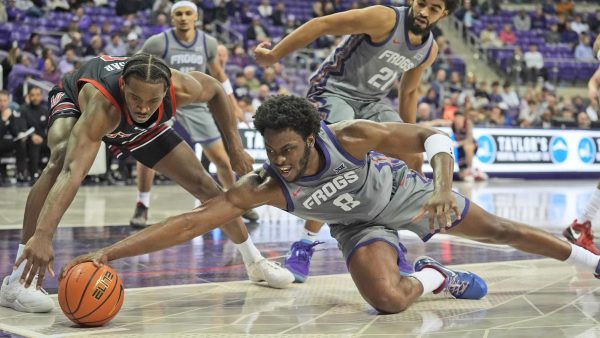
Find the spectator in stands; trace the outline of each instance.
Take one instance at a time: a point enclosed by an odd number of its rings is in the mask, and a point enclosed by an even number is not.
[[[431,108],[429,104],[425,102],[422,102],[418,104],[417,109],[416,124],[417,123],[427,122],[432,120]]]
[[[493,81],[491,85],[491,91],[489,94],[490,102],[496,104],[502,102],[503,102],[502,94],[500,89],[500,85],[499,81]]]
[[[2,60],[1,64],[3,72],[3,82],[4,88],[6,88],[8,81],[8,75],[12,69],[12,68],[16,62],[17,57],[22,53],[20,48],[17,46],[13,46],[8,52],[7,56]]]
[[[113,34],[114,28],[111,22],[107,20],[102,23],[101,34],[105,37],[111,36]],[[104,42],[108,42],[106,39]]]
[[[126,55],[127,51],[127,47],[123,42],[121,39],[120,35],[116,33],[112,33],[110,43],[105,47],[104,51],[107,55],[116,56],[122,56]]]
[[[7,18],[8,22],[20,22],[23,18],[25,16],[25,12],[19,8],[17,6],[17,1],[15,0],[8,0],[7,6],[6,8]]]
[[[248,65],[249,61],[249,58],[246,52],[242,46],[238,45],[237,45],[233,47],[233,52],[229,59],[229,64],[231,65],[235,65],[241,68],[243,68]]]
[[[52,57],[47,57],[44,61],[44,65],[42,70],[42,74],[40,78],[41,80],[49,82],[54,85],[58,85],[61,79],[61,75],[57,68],[56,61]]]
[[[29,169],[29,176],[34,180],[38,178],[40,173],[41,156],[42,152],[49,153],[47,142],[48,111],[43,102],[42,90],[38,87],[33,86],[29,88],[27,103],[20,106],[20,111],[27,124],[26,129],[34,128],[34,132],[27,137],[27,149]]]
[[[586,111],[587,106],[586,105],[583,99],[584,98],[579,95],[576,95],[572,97],[572,102],[575,109],[575,111],[579,112]]]
[[[126,20],[125,20],[120,30],[120,34],[121,38],[122,41],[126,41],[129,34],[132,32],[137,33],[138,37],[142,35],[142,31],[140,27],[133,22],[134,18]]]
[[[323,11],[324,15],[330,15],[335,13],[335,9],[331,1],[325,1],[323,7]]]
[[[552,15],[556,14],[556,9],[553,0],[544,0],[544,2],[542,5],[542,9],[545,15]]]
[[[91,38],[89,45],[87,47],[85,53],[84,51],[84,56],[97,56],[103,54],[104,49],[104,45],[102,37],[100,35],[96,35]]]
[[[102,34],[100,26],[96,23],[92,22],[88,27],[87,31],[84,34],[84,43],[89,43],[92,37],[97,35],[101,35]]]
[[[556,14],[559,15],[565,14],[572,15],[573,13],[574,7],[574,3],[570,0],[560,0],[558,4],[556,6]]]
[[[243,73],[246,80],[246,85],[248,88],[250,92],[255,92],[259,90],[260,84],[259,80],[256,77],[256,70],[255,66],[249,65],[245,67],[244,66]]]
[[[487,127],[501,127],[505,126],[505,118],[502,110],[498,105],[494,105],[491,109],[487,118],[487,122],[486,120],[485,125]]]
[[[596,34],[600,34],[600,9],[597,9],[594,14],[590,19],[590,25],[589,23],[590,29],[590,31],[596,33]]]
[[[519,11],[519,14],[513,17],[513,24],[516,30],[519,31],[528,31],[531,29],[532,25],[531,19],[529,15],[527,14],[526,10],[523,9]]]
[[[153,4],[152,11],[154,17],[156,18],[161,14],[167,17],[170,15],[171,11],[172,4],[171,1],[167,0],[155,0]]]
[[[275,93],[280,89],[280,85],[279,84],[276,80],[276,75],[274,69],[270,67],[269,67],[264,70],[263,75],[263,79],[261,85],[266,85],[271,93]]]
[[[246,40],[254,40],[262,42],[270,39],[270,34],[266,27],[261,23],[260,19],[256,18],[252,21],[252,25],[250,25],[246,31]]]
[[[576,32],[571,29],[571,22],[566,20],[565,24],[565,28],[563,32],[561,34],[561,42],[564,43],[570,44],[573,49],[575,46],[579,41],[579,36]]]
[[[589,117],[586,112],[579,112],[577,115],[577,124],[579,129],[589,129],[591,125],[591,122]]]
[[[8,91],[2,90],[0,93],[0,156],[10,156],[14,150],[15,151],[17,171],[17,180],[20,182],[26,182],[26,147],[25,140],[18,140],[19,133],[23,132],[23,125],[17,113],[10,108],[10,95]]]
[[[546,16],[544,12],[543,11],[543,7],[536,7],[536,8],[535,12],[531,15],[531,28],[534,29],[545,30],[546,28]]]
[[[534,99],[531,98],[527,100],[523,100],[523,102],[517,118],[518,125],[523,128],[535,127],[536,126],[541,125],[541,122],[539,114],[543,107],[538,104]]]
[[[74,34],[79,33],[81,33],[79,31],[77,17],[73,17],[71,21],[70,21],[68,25],[67,30],[64,34],[63,32],[60,42],[60,46],[63,50],[65,48],[67,44],[71,43]]]
[[[253,16],[248,3],[244,3],[240,8],[237,14],[239,18],[241,23],[246,24],[251,24],[253,20]]]
[[[84,9],[83,7],[80,7],[75,10],[73,19],[77,18],[78,23],[78,27],[80,31],[86,31],[89,27],[91,24],[91,18],[87,15],[85,14]]]
[[[271,94],[269,88],[267,85],[260,85],[257,95],[252,101],[252,106],[255,112],[260,106]]]
[[[318,17],[324,16],[323,3],[320,1],[316,1],[313,3],[312,10],[313,8],[312,13],[313,18]]]
[[[588,61],[596,59],[592,49],[590,45],[590,39],[588,35],[583,33],[580,37],[580,41],[576,48],[575,47],[575,51],[574,55],[577,60]]]
[[[127,56],[131,56],[135,54],[139,49],[139,41],[138,34],[134,32],[130,32],[127,37],[127,41],[126,50],[127,48],[126,54]]]
[[[525,81],[529,81],[530,83],[534,83],[540,77],[544,77],[544,60],[543,55],[539,52],[536,43],[529,44],[529,50],[523,55],[523,59],[525,64],[525,75],[524,77]]]
[[[450,75],[449,84],[448,82],[447,88],[450,94],[457,93],[461,93],[464,89],[460,73],[456,71],[452,71]]]
[[[69,3],[65,0],[47,0],[46,2],[46,6],[47,10],[51,11],[55,11],[68,12],[70,9]]]
[[[480,5],[479,5],[481,13],[483,13],[489,15],[497,15],[500,13],[501,9],[500,5],[500,1],[494,0],[482,0]]]
[[[475,89],[474,96],[477,99],[485,99],[487,104],[488,103],[489,103],[491,98],[489,92],[487,88],[487,82],[483,80],[484,81],[480,81]]]
[[[29,58],[22,54],[17,57],[15,65],[12,68],[8,77],[7,89],[16,99],[15,101],[19,102],[19,99],[23,97],[22,88],[23,83],[27,77],[32,77],[37,79],[41,77],[42,73],[38,70],[31,66],[31,62]]]
[[[549,30],[544,33],[544,38],[546,43],[550,43],[552,44],[561,42],[561,35],[559,31],[559,28],[557,23],[552,23],[549,28],[551,28]]]
[[[134,14],[144,9],[145,5],[145,0],[117,0],[115,8],[116,12],[116,15],[121,16],[125,15]]]
[[[571,29],[580,35],[585,32],[587,32],[591,29],[587,23],[583,22],[583,19],[581,14],[577,14],[579,15],[576,15],[573,22],[571,22]]]
[[[427,103],[432,111],[433,118],[437,118],[440,114],[441,110],[441,106],[438,100],[436,91],[432,88],[430,87],[427,91],[425,96],[424,96],[418,101],[421,103]]]
[[[161,33],[165,31],[170,28],[167,16],[161,13],[156,16],[155,23],[154,25],[150,27],[149,34],[147,35],[153,35]]]
[[[509,81],[506,81],[503,85],[503,91],[501,95],[502,99],[502,103],[503,102],[508,105],[509,109],[516,109],[518,108],[520,104],[520,100],[518,95],[514,89]]]
[[[34,32],[29,35],[30,36],[23,49],[25,51],[31,53],[37,57],[41,57],[44,49],[44,47],[40,40],[40,35]]]
[[[505,24],[502,31],[500,32],[499,37],[500,40],[504,45],[509,46],[515,45],[517,41],[517,38],[515,34],[512,29],[511,25],[509,24]]]
[[[473,122],[464,115],[461,111],[457,111],[454,116],[451,127],[455,138],[457,149],[456,157],[459,167],[459,179],[468,182],[473,182],[476,178],[476,174],[480,181],[488,177],[474,171],[472,167],[472,161],[477,149],[477,144],[473,136]]]
[[[503,47],[502,46],[502,42],[498,37],[493,24],[488,24],[485,29],[481,31],[480,36],[480,43],[483,48]]]
[[[78,58],[76,54],[74,49],[72,47],[68,47],[64,49],[63,57],[59,63],[58,68],[58,69],[61,74],[61,76],[75,69],[75,64],[78,60]]]
[[[250,96],[250,92],[248,86],[247,88],[246,79],[244,73],[240,72],[236,74],[233,86],[234,94],[236,98],[236,99],[241,100],[243,97]]]
[[[271,20],[274,26],[284,26],[286,21],[285,5],[284,2],[278,2],[276,5],[275,9],[270,17]]]
[[[262,0],[260,5],[257,8],[259,14],[261,18],[266,19],[270,17],[273,13],[273,9],[269,1],[270,0]]]
[[[84,44],[82,38],[82,36],[80,32],[73,32],[71,35],[71,41],[64,47],[66,48],[64,49],[69,48],[73,49],[78,57],[82,57],[84,55],[87,48]]]

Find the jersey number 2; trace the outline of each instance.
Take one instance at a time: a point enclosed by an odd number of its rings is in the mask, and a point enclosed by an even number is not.
[[[389,87],[397,77],[398,73],[387,67],[382,67],[379,72],[371,77],[368,81],[368,83],[378,89],[384,91],[388,89]]]
[[[334,205],[339,207],[343,210],[346,211],[350,211],[357,206],[360,205],[360,201],[356,200],[354,200],[352,196],[348,193],[344,193],[336,198],[333,202]]]

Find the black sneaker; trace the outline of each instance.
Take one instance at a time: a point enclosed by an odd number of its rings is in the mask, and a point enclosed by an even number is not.
[[[135,228],[144,228],[147,226],[148,208],[143,204],[144,203],[138,202],[135,209],[134,214],[130,221],[130,226],[131,226]]]

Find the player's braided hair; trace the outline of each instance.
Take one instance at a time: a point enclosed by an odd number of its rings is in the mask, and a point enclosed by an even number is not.
[[[145,53],[138,53],[129,58],[125,64],[122,75],[124,81],[126,82],[130,77],[134,77],[145,82],[154,83],[164,83],[167,88],[169,86],[171,78],[171,71],[165,62],[165,61],[151,54]]]
[[[270,129],[278,131],[282,131],[289,129],[299,134],[305,139],[311,134],[317,134],[320,129],[320,119],[317,111],[315,107],[311,102],[304,98],[293,96],[280,95],[272,97],[263,102],[256,112],[254,123],[257,130],[263,135],[266,129]]]

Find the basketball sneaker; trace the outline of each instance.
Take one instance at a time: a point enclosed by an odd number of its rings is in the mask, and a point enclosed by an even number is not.
[[[40,313],[51,311],[54,307],[54,303],[43,288],[36,289],[37,281],[38,276],[35,276],[29,288],[25,288],[22,284],[17,281],[13,282],[9,282],[10,276],[4,278],[1,288],[0,286],[0,306],[11,308],[17,311],[23,312]]]
[[[600,250],[595,246],[593,233],[591,227],[591,223],[589,220],[583,223],[579,223],[575,219],[572,224],[566,228],[563,232],[563,236],[570,242],[576,245],[580,246],[593,253],[597,255],[600,254]]]
[[[130,226],[131,226],[135,228],[144,228],[147,226],[148,208],[143,204],[144,203],[138,202],[135,209],[134,214],[130,221]]]
[[[242,215],[243,218],[251,222],[255,222],[259,220],[260,216],[259,215],[254,209],[250,209],[243,214]]]
[[[294,276],[291,272],[284,268],[278,263],[270,261],[264,258],[247,266],[246,265],[248,276],[252,282],[260,282],[265,281],[268,286],[275,288],[284,288],[294,281]]]
[[[487,284],[481,277],[471,272],[466,272],[451,270],[435,260],[426,256],[421,256],[416,259],[414,263],[414,271],[420,271],[425,268],[432,268],[444,275],[445,279],[444,283],[437,289],[432,292],[435,294],[442,292],[451,298],[464,299],[480,299],[487,294]]]
[[[295,278],[295,282],[300,283],[304,283],[308,277],[311,259],[314,252],[314,246],[321,244],[325,242],[317,241],[301,240],[293,243],[291,248],[286,257],[284,265],[288,270],[292,272]]]

